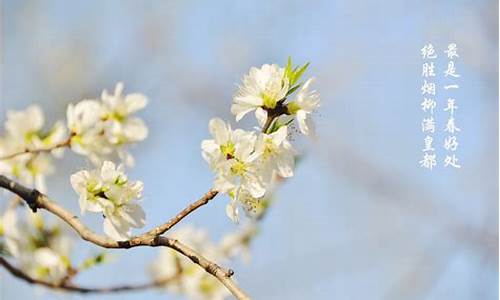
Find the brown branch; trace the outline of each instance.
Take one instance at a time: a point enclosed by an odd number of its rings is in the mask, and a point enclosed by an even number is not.
[[[268,117],[266,120],[265,124],[263,126],[262,131],[263,133],[267,133],[267,132],[270,127],[272,123],[275,118],[273,117]]]
[[[213,190],[208,191],[208,192],[195,202],[191,204],[176,215],[167,222],[161,225],[156,227],[142,235],[150,235],[155,236],[163,234],[179,222],[188,215],[200,207],[206,204],[211,200],[217,196],[218,191]]]
[[[236,284],[230,277],[235,273],[231,270],[226,270],[215,263],[208,260],[194,250],[183,244],[178,240],[153,234],[159,232],[163,233],[197,208],[205,204],[218,193],[214,191],[208,192],[205,196],[188,207],[168,222],[142,235],[136,236],[124,241],[116,241],[105,236],[97,234],[89,229],[81,222],[77,216],[71,213],[61,206],[51,200],[45,195],[35,189],[31,189],[13,181],[0,174],[0,187],[8,190],[20,196],[29,206],[35,212],[38,208],[44,209],[59,217],[70,226],[85,240],[99,246],[106,248],[117,248],[126,249],[141,246],[152,246],[150,247],[165,246],[171,248],[188,258],[207,272],[215,277],[238,299],[250,299]]]
[[[282,115],[288,115],[290,114],[287,107],[284,103],[285,99],[284,99],[280,101],[279,100],[275,108],[269,109],[271,108],[265,108],[267,115],[266,121],[261,130],[263,133],[267,133],[271,126],[274,120]]]
[[[51,147],[47,148],[32,149],[26,148],[24,150],[16,152],[3,156],[0,157],[0,160],[6,160],[11,159],[20,155],[27,154],[34,154],[45,153],[50,152],[56,149],[69,147],[71,144],[71,137],[69,138],[63,142],[56,144]]]
[[[109,287],[84,287],[71,284],[66,282],[56,283],[33,278],[8,262],[7,260],[0,256],[0,264],[10,273],[15,277],[25,281],[29,283],[43,286],[52,289],[85,294],[92,293],[107,293],[131,291],[138,291],[153,288],[161,287],[178,278],[178,274],[170,277],[141,284],[132,284],[120,285]]]

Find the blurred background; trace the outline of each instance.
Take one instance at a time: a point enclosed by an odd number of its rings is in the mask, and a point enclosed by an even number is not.
[[[151,100],[141,115],[151,129],[148,139],[133,149],[137,167],[129,170],[129,177],[145,181],[144,203],[150,228],[170,217],[210,188],[213,176],[200,155],[200,141],[208,137],[207,120],[217,116],[230,120],[230,103],[238,82],[250,67],[272,62],[284,65],[289,55],[298,63],[312,62],[306,76],[317,76],[316,89],[321,93],[322,107],[316,117],[319,137],[311,142],[297,136],[296,141],[303,157],[294,177],[279,188],[276,201],[261,225],[261,232],[252,245],[252,261],[248,264],[236,262],[231,265],[241,286],[257,299],[498,299],[498,2],[486,0],[410,1],[217,1],[1,1],[1,42],[0,118],[3,123],[7,109],[22,109],[35,102],[43,107],[48,123],[65,118],[66,104],[99,96],[103,89],[113,90],[115,83],[123,80],[127,92],[142,92]],[[423,146],[421,96],[422,46],[431,42],[438,51],[438,85],[445,83],[442,73],[447,63],[443,52],[449,43],[457,43],[460,57],[456,60],[460,89],[454,92],[459,108],[455,115],[458,127],[460,170],[443,168],[442,128],[435,136],[439,166],[431,172],[418,166]],[[78,276],[77,283],[91,285],[142,282],[149,277],[145,268],[156,257],[158,249],[112,250],[113,262]],[[181,299],[174,295],[157,291],[113,295],[85,296],[55,293],[26,284],[0,270],[0,299]],[[79,211],[77,198],[70,186],[69,175],[91,164],[68,151],[57,163],[59,171],[48,179],[49,194],[75,213]],[[183,222],[207,228],[215,241],[238,228],[225,216],[226,197],[219,197]],[[76,257],[99,251],[87,243],[77,242]],[[89,214],[83,220],[96,230],[101,230],[101,217]],[[443,127],[447,117],[439,111],[437,125]],[[249,117],[239,125],[248,128],[255,125]],[[444,109],[445,94],[438,94],[438,104]]]

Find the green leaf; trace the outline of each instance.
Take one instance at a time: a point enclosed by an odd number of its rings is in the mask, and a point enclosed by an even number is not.
[[[309,62],[305,64],[299,69],[298,70],[294,70],[293,80],[294,81],[289,84],[295,84],[300,78],[304,73],[308,67],[310,63]]]
[[[284,79],[287,78],[290,82],[292,75],[293,77],[292,65],[292,61],[291,56],[289,56],[287,62],[287,64],[285,68],[284,75]]]
[[[299,88],[301,84],[297,84],[299,85],[296,85],[289,90],[286,95],[287,96],[291,95],[293,93]]]
[[[309,62],[305,63],[302,67],[298,66],[294,67],[291,65],[293,65],[291,56],[289,56],[287,62],[286,66],[284,70],[284,77],[283,79],[287,78],[288,80],[289,86],[293,86],[299,81],[301,77],[307,69],[310,63]],[[289,91],[287,95],[292,94],[294,90],[293,91]]]
[[[287,64],[285,69],[285,73],[288,74],[291,72],[292,68],[292,60],[290,55],[287,60]]]

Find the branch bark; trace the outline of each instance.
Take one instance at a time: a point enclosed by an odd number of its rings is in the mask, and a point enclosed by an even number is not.
[[[152,229],[144,234],[142,235],[152,235],[154,236],[163,234],[178,223],[184,218],[191,213],[200,207],[206,204],[211,200],[217,196],[218,191],[212,190],[208,191],[208,192],[195,202],[191,204],[180,212],[175,216],[165,223]]]
[[[192,204],[178,214],[166,223],[155,228],[143,234],[136,236],[124,241],[116,241],[105,236],[97,234],[89,229],[80,221],[78,217],[48,198],[48,197],[35,189],[31,189],[12,180],[0,174],[0,187],[8,190],[16,194],[24,200],[35,213],[39,209],[45,209],[63,220],[79,234],[81,238],[96,245],[106,248],[116,248],[127,249],[142,246],[149,246],[153,247],[164,246],[168,247],[178,252],[200,266],[207,272],[215,277],[238,299],[251,299],[230,277],[235,273],[230,269],[226,270],[215,263],[210,261],[194,250],[183,244],[178,240],[167,237],[159,236],[165,232],[189,214],[206,203],[217,195],[217,191],[210,191],[197,201]]]

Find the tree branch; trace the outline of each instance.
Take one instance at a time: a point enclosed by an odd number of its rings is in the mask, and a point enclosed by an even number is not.
[[[47,148],[32,149],[26,148],[24,150],[13,153],[6,155],[0,157],[0,160],[6,160],[11,159],[20,155],[26,154],[31,153],[29,154],[34,154],[45,153],[50,152],[56,149],[70,147],[71,143],[71,137],[68,138],[68,139],[60,143],[56,144],[51,147]]]
[[[171,248],[188,258],[207,272],[215,277],[238,299],[250,299],[236,284],[231,278],[235,271],[224,269],[215,263],[208,260],[194,250],[183,244],[179,240],[161,236],[155,233],[163,233],[176,224],[183,218],[199,207],[205,204],[217,195],[217,191],[210,191],[204,196],[177,215],[168,222],[142,235],[136,236],[124,241],[116,241],[105,236],[97,234],[89,229],[81,222],[77,216],[71,213],[61,206],[51,200],[45,195],[34,189],[30,189],[0,174],[0,187],[8,190],[20,196],[30,207],[35,212],[38,208],[44,209],[59,217],[71,227],[85,240],[99,246],[106,248],[119,248],[126,249],[141,246],[149,246],[153,247],[164,246]]]
[[[167,222],[161,225],[156,227],[142,235],[150,235],[155,236],[163,234],[179,222],[188,215],[200,207],[206,204],[211,200],[217,196],[218,191],[213,190],[208,191],[208,192],[195,202],[191,204],[176,215]]]
[[[83,287],[63,282],[61,283],[55,283],[33,278],[8,262],[7,260],[0,256],[0,264],[10,273],[14,276],[29,283],[43,286],[52,289],[85,294],[92,293],[111,293],[115,292],[138,291],[153,288],[161,287],[167,284],[171,281],[178,279],[179,274],[160,280],[155,280],[147,283],[132,285],[134,284],[121,285],[109,287]]]

